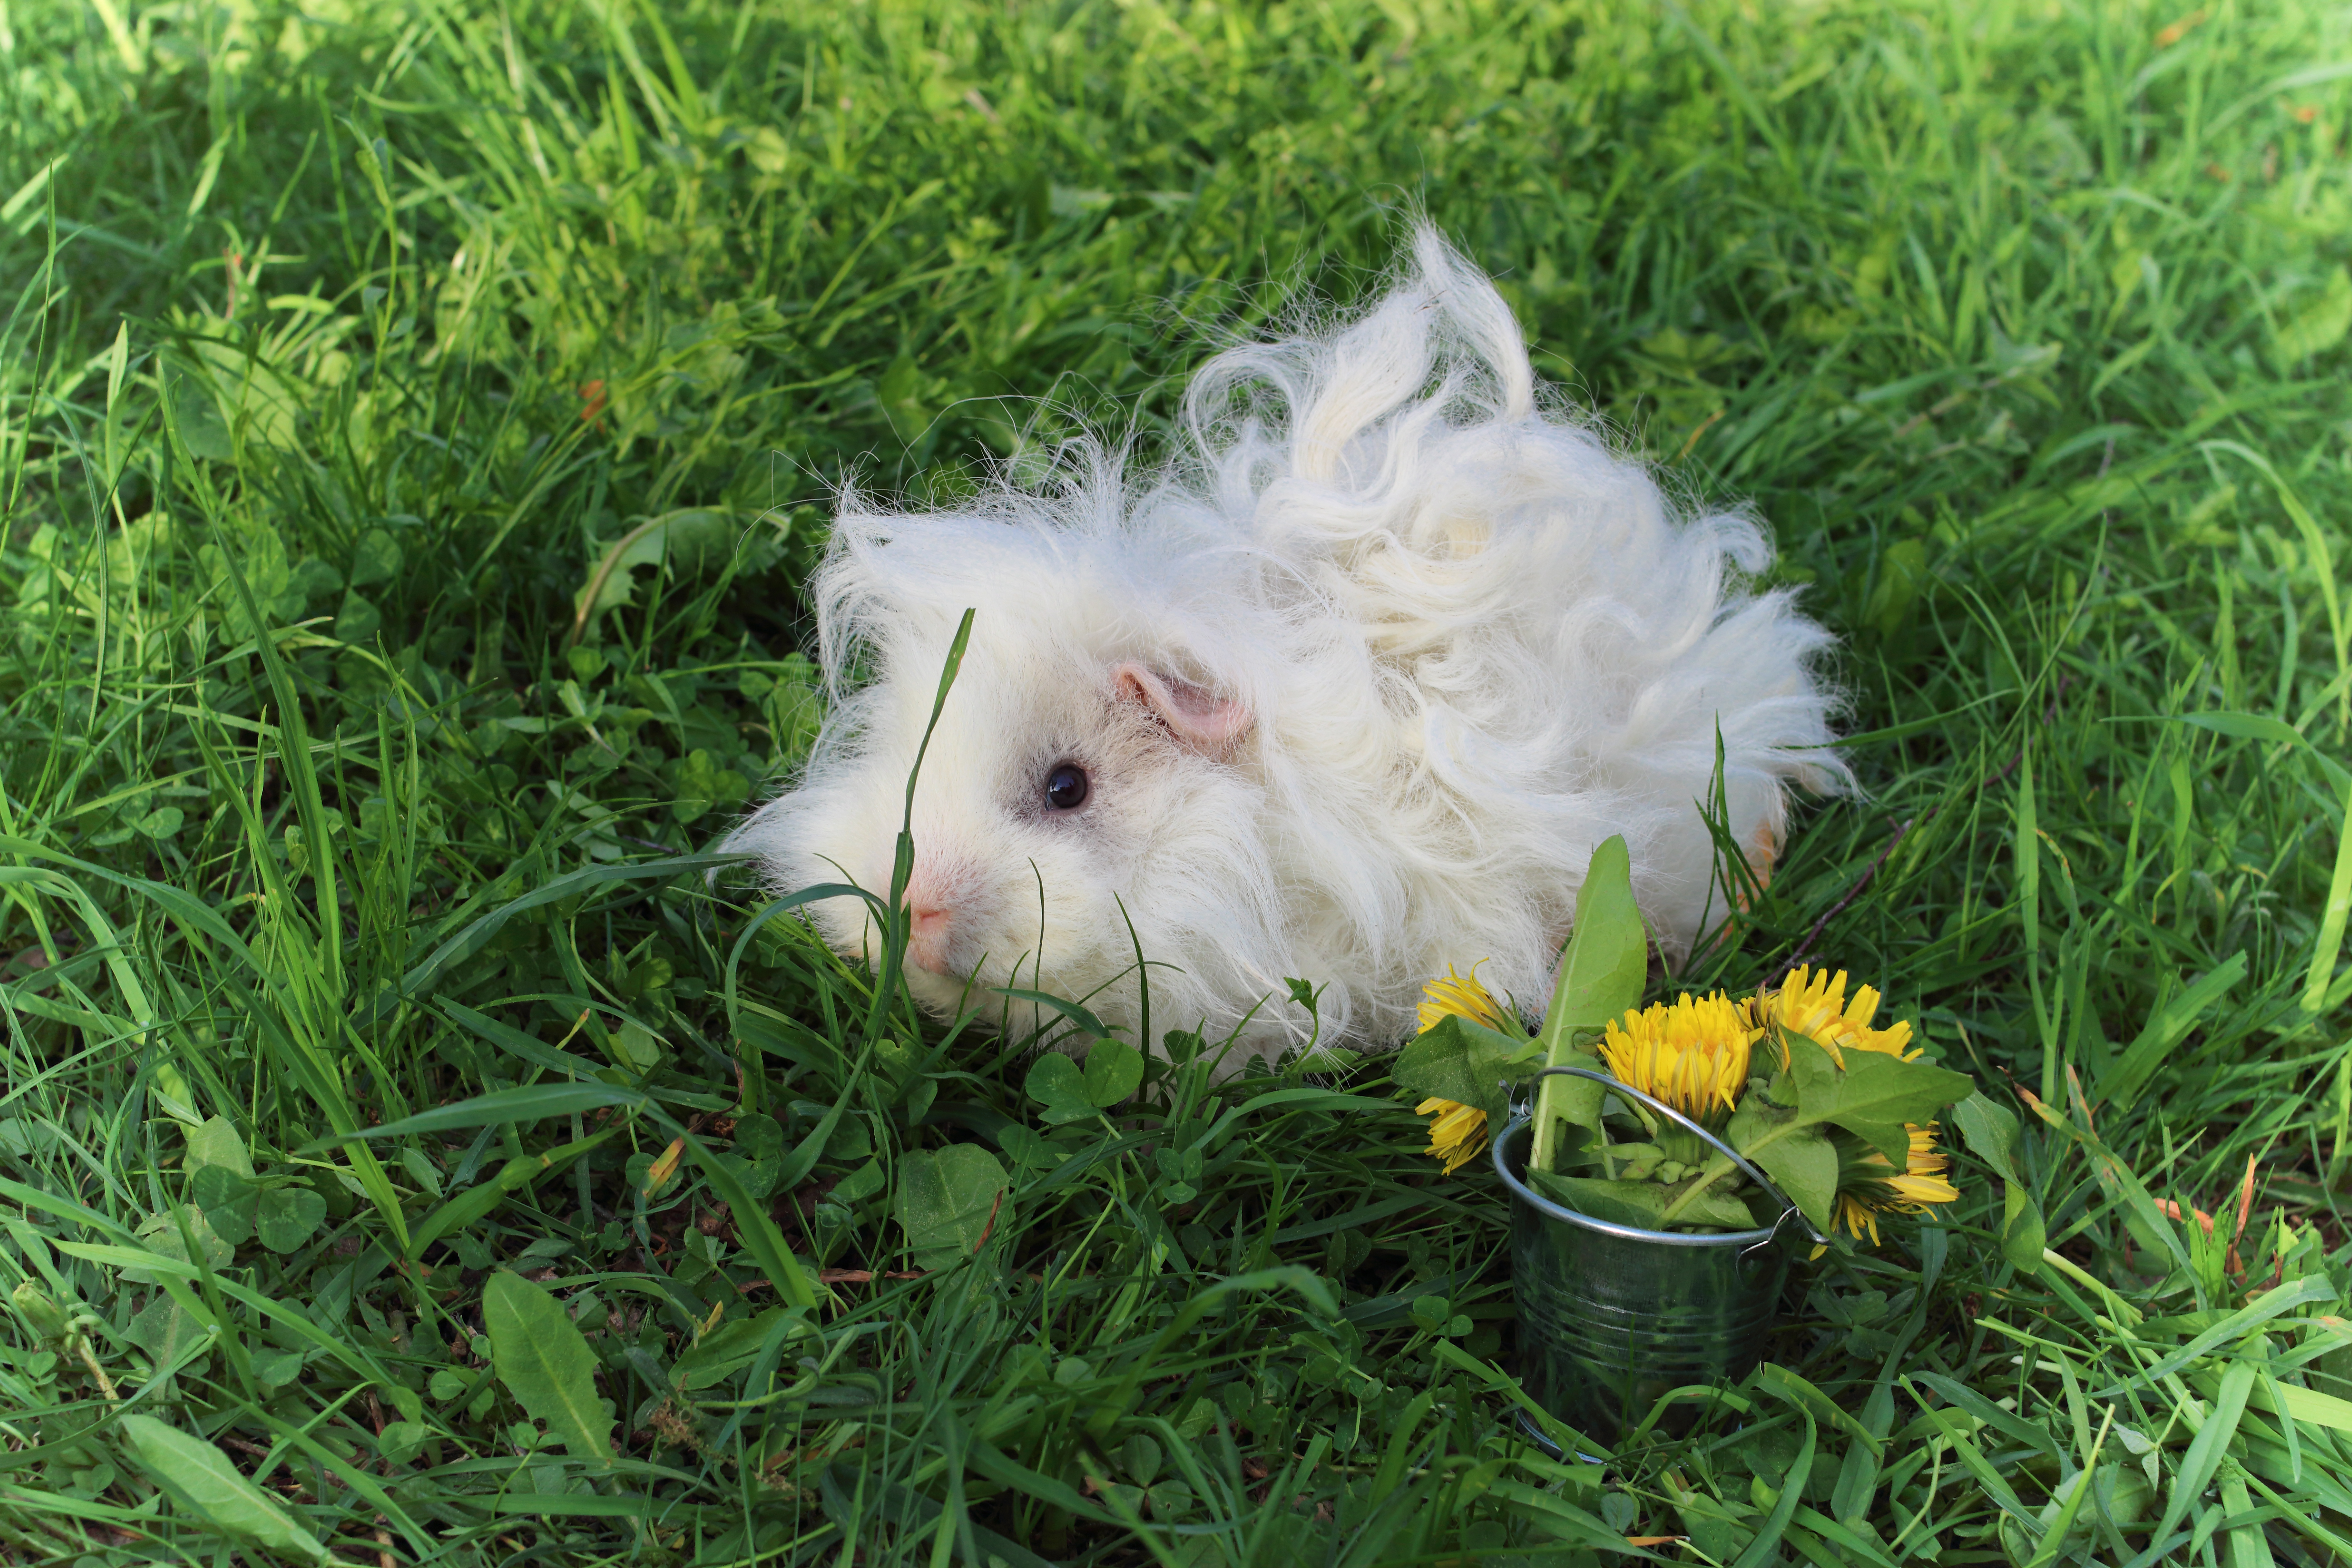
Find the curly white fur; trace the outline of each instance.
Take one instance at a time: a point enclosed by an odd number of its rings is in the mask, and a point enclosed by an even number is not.
[[[1833,701],[1812,667],[1831,639],[1781,592],[1746,592],[1769,549],[1748,516],[1680,514],[1652,477],[1567,412],[1546,408],[1514,317],[1488,282],[1425,229],[1402,282],[1365,313],[1332,330],[1226,351],[1202,369],[1186,395],[1184,457],[1132,482],[1124,451],[1081,443],[1046,488],[999,485],[953,512],[888,514],[845,495],[827,561],[812,584],[834,709],[803,777],[732,835],[779,891],[846,875],[886,890],[908,777],[961,610],[979,609],[970,651],[922,767],[913,816],[916,994],[942,1011],[1012,984],[1082,999],[1113,1025],[1137,1026],[1136,946],[1150,961],[1154,1026],[1245,1027],[1248,1048],[1274,1051],[1304,1032],[1284,977],[1322,984],[1323,1039],[1381,1047],[1405,1037],[1423,983],[1455,963],[1539,1010],[1591,849],[1612,833],[1628,838],[1638,900],[1664,947],[1683,952],[1725,907],[1701,811],[1721,733],[1731,827],[1744,844],[1779,840],[1789,783],[1830,789],[1845,776],[1823,747]],[[862,906],[840,899],[814,907],[820,930],[849,952],[871,943]],[[1086,804],[1058,811],[1043,794],[1055,767],[1087,771]]]

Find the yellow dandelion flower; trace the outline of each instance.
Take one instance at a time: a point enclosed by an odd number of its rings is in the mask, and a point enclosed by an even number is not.
[[[1741,1005],[1719,992],[1696,1001],[1686,993],[1671,1006],[1662,1002],[1608,1024],[1599,1048],[1612,1073],[1621,1081],[1652,1095],[1694,1119],[1710,1124],[1733,1109],[1748,1081],[1752,1047],[1763,1031],[1751,1022]]]
[[[1425,1033],[1447,1016],[1459,1016],[1490,1028],[1516,1035],[1523,1033],[1517,1022],[1475,977],[1475,964],[1471,976],[1460,976],[1450,963],[1446,976],[1428,983],[1417,1012],[1418,1032]],[[1477,1156],[1488,1142],[1487,1116],[1483,1110],[1433,1096],[1416,1106],[1416,1114],[1433,1116],[1429,1154],[1444,1162],[1444,1173],[1449,1175]]]
[[[1874,1247],[1879,1242],[1877,1218],[1882,1213],[1923,1213],[1930,1205],[1955,1202],[1960,1194],[1946,1175],[1949,1158],[1937,1144],[1937,1122],[1926,1125],[1906,1124],[1910,1145],[1905,1172],[1892,1173],[1892,1163],[1873,1149],[1846,1163],[1838,1199],[1837,1223],[1859,1241],[1865,1234]]]
[[[1486,1114],[1483,1110],[1438,1098],[1430,1098],[1415,1107],[1416,1114],[1433,1116],[1430,1130],[1431,1142],[1427,1153],[1444,1162],[1443,1173],[1449,1175],[1479,1155],[1487,1142]]]
[[[1858,987],[1850,1004],[1844,996],[1849,976],[1842,970],[1832,975],[1801,965],[1788,975],[1778,990],[1741,1004],[1747,1016],[1760,1029],[1769,1025],[1811,1038],[1824,1047],[1841,1068],[1844,1067],[1843,1049],[1885,1053],[1909,1061],[1923,1053],[1910,1047],[1913,1028],[1907,1021],[1897,1020],[1883,1029],[1870,1026],[1883,997],[1868,984]]]
[[[1475,963],[1472,976],[1460,976],[1450,964],[1445,977],[1429,982],[1424,988],[1424,999],[1417,1007],[1417,1032],[1426,1033],[1446,1016],[1459,1016],[1492,1029],[1515,1035],[1525,1033],[1517,1021],[1476,978]]]

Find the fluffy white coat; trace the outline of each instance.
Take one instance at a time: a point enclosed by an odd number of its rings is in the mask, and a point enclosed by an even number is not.
[[[1352,321],[1215,356],[1187,391],[1184,451],[1170,465],[1134,475],[1124,450],[1081,443],[1045,487],[1001,483],[952,511],[906,515],[845,495],[827,560],[811,584],[833,708],[803,776],[733,833],[776,891],[845,878],[886,893],[908,778],[961,611],[978,608],[970,650],[922,766],[913,813],[911,984],[927,1005],[1003,1007],[992,988],[1024,985],[1081,1000],[1113,1026],[1137,1026],[1136,947],[1150,960],[1153,1027],[1243,1028],[1247,1049],[1275,1051],[1306,1033],[1285,977],[1322,985],[1323,1040],[1381,1047],[1409,1036],[1423,984],[1455,964],[1539,1011],[1591,849],[1613,833],[1628,838],[1637,897],[1663,947],[1682,952],[1727,909],[1702,815],[1721,734],[1732,832],[1768,853],[1782,834],[1789,784],[1833,788],[1845,775],[1826,752],[1833,700],[1815,668],[1830,639],[1783,592],[1748,593],[1769,548],[1750,517],[1679,510],[1648,471],[1541,395],[1516,321],[1491,284],[1426,229],[1394,289]],[[813,906],[826,940],[852,953],[874,944],[864,906],[845,898]]]

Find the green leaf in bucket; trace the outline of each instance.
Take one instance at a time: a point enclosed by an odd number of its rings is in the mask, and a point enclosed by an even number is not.
[[[1692,1180],[1671,1184],[1643,1180],[1608,1180],[1564,1175],[1530,1169],[1528,1178],[1537,1190],[1559,1204],[1600,1220],[1653,1230],[1665,1229],[1664,1210],[1692,1185]],[[1748,1207],[1718,1187],[1688,1197],[1672,1223],[1675,1226],[1702,1226],[1749,1230],[1757,1224]]]
[[[1906,1125],[1931,1122],[1941,1110],[1974,1090],[1968,1076],[1876,1051],[1844,1051],[1843,1069],[1822,1046],[1803,1037],[1788,1037],[1801,1124],[1829,1123],[1842,1128],[1876,1147],[1898,1172],[1907,1168],[1910,1144]]]
[[[1908,1168],[1910,1142],[1906,1124],[1924,1124],[1974,1087],[1965,1075],[1879,1052],[1847,1050],[1843,1068],[1826,1048],[1806,1036],[1783,1035],[1791,1067],[1764,1093],[1747,1093],[1725,1130],[1727,1142],[1771,1174],[1780,1144],[1818,1137],[1821,1127],[1838,1127],[1878,1149],[1898,1172]],[[1700,1194],[1732,1170],[1731,1163],[1719,1154],[1712,1157],[1691,1192]],[[1667,1205],[1664,1218],[1678,1224],[1693,1200],[1686,1198]],[[1794,1100],[1794,1106],[1774,1103],[1773,1095]],[[1815,1210],[1800,1202],[1810,1220]],[[1816,1228],[1826,1233],[1829,1227],[1816,1219]]]
[[[1597,1066],[1597,1058],[1580,1043],[1639,1003],[1647,977],[1647,936],[1630,884],[1630,855],[1622,837],[1612,837],[1595,848],[1577,896],[1570,937],[1561,960],[1556,989],[1538,1036],[1545,1067]],[[1588,1142],[1599,1142],[1602,1088],[1590,1080],[1562,1075],[1544,1079],[1538,1096],[1529,1167],[1547,1171],[1557,1169],[1561,1122],[1585,1130]]]
[[[1751,1158],[1819,1232],[1827,1234],[1834,1222],[1840,1163],[1835,1145],[1817,1128],[1801,1128],[1758,1149]]]

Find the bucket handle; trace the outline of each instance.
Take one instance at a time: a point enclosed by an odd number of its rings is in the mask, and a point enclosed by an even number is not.
[[[1818,1245],[1827,1246],[1831,1239],[1818,1232],[1795,1204],[1766,1174],[1731,1145],[1691,1118],[1646,1092],[1606,1074],[1571,1065],[1543,1068],[1534,1077],[1571,1076],[1599,1083],[1610,1091],[1639,1102],[1692,1133],[1729,1160],[1742,1173],[1782,1205],[1782,1212],[1764,1240],[1740,1251],[1742,1260],[1773,1245],[1789,1217],[1794,1214],[1807,1235]]]

